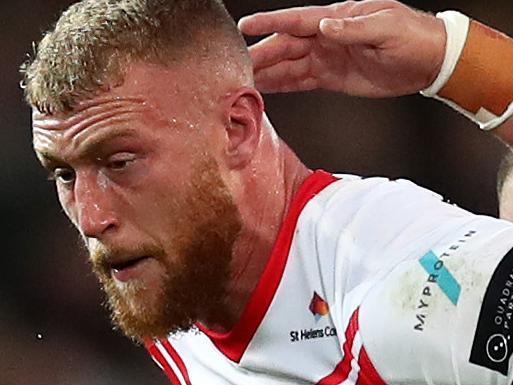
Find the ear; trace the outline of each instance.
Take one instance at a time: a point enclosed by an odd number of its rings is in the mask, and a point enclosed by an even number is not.
[[[244,87],[229,95],[227,100],[224,119],[225,119],[226,139],[224,153],[227,166],[232,169],[239,169],[243,168],[252,160],[260,142],[262,120],[264,111],[264,103],[261,94],[254,88]]]

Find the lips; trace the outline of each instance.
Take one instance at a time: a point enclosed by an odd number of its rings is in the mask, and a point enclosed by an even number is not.
[[[142,256],[140,257],[136,257],[126,260],[118,262],[110,263],[110,265],[111,269],[115,272],[119,272],[126,269],[133,267],[144,260],[149,258],[151,257],[146,256]]]
[[[151,266],[151,262],[152,258],[148,256],[142,256],[140,257],[135,257],[130,259],[112,263],[110,264],[111,274],[113,278],[117,281],[122,282],[126,282],[130,281],[134,279],[141,278],[147,271],[148,266]]]

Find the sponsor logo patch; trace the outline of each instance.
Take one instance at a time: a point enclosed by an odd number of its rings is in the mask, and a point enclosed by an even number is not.
[[[433,280],[439,287],[449,300],[455,305],[457,305],[461,291],[461,286],[445,266],[444,261],[440,259],[431,251],[430,251],[420,259],[420,263]]]
[[[315,292],[309,306],[309,309],[314,316],[316,321],[318,321],[323,317],[329,314],[329,306],[327,302]]]
[[[289,333],[290,342],[295,343],[297,342],[338,336],[336,328],[330,325],[323,327],[315,326],[317,327],[298,330],[291,330]],[[315,291],[310,302],[309,309],[315,319],[316,324],[322,319],[329,314],[330,311],[328,303]]]
[[[434,251],[430,251],[420,258],[419,262],[428,275],[417,303],[413,329],[419,332],[424,332],[427,325],[432,304],[432,298],[435,291],[440,290],[449,301],[455,306],[457,306],[461,292],[461,286],[449,269],[446,267],[447,263],[453,256],[456,253],[473,239],[477,232],[471,229],[467,232],[448,247],[441,254],[437,255]]]
[[[508,375],[509,367],[509,360],[513,352],[513,332],[512,328],[513,304],[513,248],[505,256],[501,261],[494,272],[487,288],[483,301],[480,312],[469,361],[474,364],[487,368],[500,373],[504,375]]]

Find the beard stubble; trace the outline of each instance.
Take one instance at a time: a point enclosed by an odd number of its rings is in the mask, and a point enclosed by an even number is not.
[[[241,221],[239,212],[214,162],[201,163],[191,181],[190,190],[183,199],[181,212],[174,215],[181,225],[174,238],[174,252],[176,258],[167,258],[163,248],[155,245],[136,245],[135,249],[138,255],[155,255],[163,270],[160,287],[152,292],[143,284],[138,282],[129,282],[122,291],[116,284],[108,266],[109,254],[119,252],[100,247],[91,252],[91,261],[95,272],[106,294],[106,305],[110,311],[113,324],[127,336],[137,342],[142,342],[149,338],[161,338],[171,334],[189,331],[199,320],[209,325],[220,325],[233,323],[229,303],[228,290],[231,274],[231,265],[233,245],[241,229]]]

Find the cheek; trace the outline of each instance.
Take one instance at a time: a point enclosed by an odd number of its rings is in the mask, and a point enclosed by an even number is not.
[[[186,214],[190,205],[188,201],[189,196],[184,187],[189,183],[185,182],[181,183],[177,180],[162,179],[159,183],[154,182],[146,185],[144,189],[134,192],[128,199],[129,203],[124,211],[125,214],[132,213],[131,218],[136,222],[138,227],[158,238],[171,236],[177,234],[183,226],[187,226]]]

